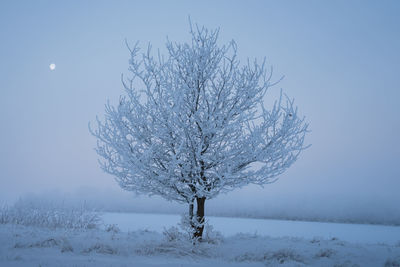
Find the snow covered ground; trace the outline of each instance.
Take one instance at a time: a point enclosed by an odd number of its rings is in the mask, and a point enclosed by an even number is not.
[[[173,229],[164,230],[179,223],[180,217],[172,215],[144,214],[106,213],[103,216],[105,226],[95,229],[54,228],[9,224],[0,224],[0,266],[203,266],[400,266],[400,227],[303,222],[210,217],[209,221],[216,231],[221,231],[222,235],[209,230],[206,241],[194,246]]]

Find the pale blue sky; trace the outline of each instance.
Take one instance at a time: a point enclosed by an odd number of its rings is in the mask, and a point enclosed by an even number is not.
[[[2,150],[0,157],[0,200],[9,199],[28,192],[59,191],[73,192],[82,187],[91,187],[95,190],[118,190],[113,178],[102,173],[97,164],[97,156],[94,151],[95,140],[88,132],[87,123],[103,113],[106,100],[114,101],[123,93],[120,78],[121,73],[127,73],[129,53],[124,44],[125,37],[131,44],[139,40],[143,46],[150,40],[155,48],[163,48],[167,34],[171,40],[188,41],[188,15],[195,22],[211,28],[221,27],[220,44],[233,39],[238,43],[238,52],[241,59],[266,56],[270,64],[274,66],[276,79],[285,74],[285,78],[270,94],[275,96],[280,87],[295,99],[302,114],[306,115],[312,132],[306,140],[313,145],[278,182],[263,189],[250,188],[233,193],[245,196],[250,200],[262,201],[264,195],[294,196],[312,198],[334,198],[370,201],[383,198],[383,203],[400,202],[399,140],[400,122],[399,94],[400,46],[400,2],[396,1],[1,1],[0,6],[0,146]],[[57,66],[56,71],[50,71],[49,66],[53,61]]]

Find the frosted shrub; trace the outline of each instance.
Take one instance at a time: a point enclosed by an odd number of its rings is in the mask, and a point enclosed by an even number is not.
[[[96,244],[86,249],[82,250],[82,253],[88,253],[95,252],[101,254],[108,254],[113,255],[111,254],[116,254],[118,253],[117,249],[115,249],[112,247],[106,244],[96,243]]]
[[[223,235],[218,231],[216,231],[214,230],[212,225],[206,224],[205,227],[205,235],[203,239],[205,241],[208,243],[213,244],[219,244],[223,242]]]
[[[315,256],[315,258],[329,258],[333,256],[333,255],[337,253],[333,250],[328,248],[329,249],[323,249],[318,252]]]
[[[106,232],[119,233],[121,231],[119,227],[115,224],[110,224],[105,226],[105,230]]]
[[[272,252],[258,253],[254,253],[248,252],[243,254],[236,257],[235,258],[236,261],[240,262],[249,261],[260,262],[264,262],[268,264],[276,265],[276,263],[283,264],[287,262],[291,262],[304,263],[302,256],[298,254],[294,251],[290,249],[280,249]]]
[[[184,235],[184,233],[180,232],[178,228],[173,226],[167,229],[165,227],[163,233],[164,238],[167,242],[171,242],[182,241],[189,239]]]
[[[182,213],[180,223],[178,224],[182,231],[187,234],[188,238],[194,240],[194,235],[196,227],[199,227],[199,224],[195,218],[190,218],[190,216]]]
[[[8,223],[9,217],[10,217],[9,210],[8,206],[4,205],[5,206],[0,207],[0,224],[4,224]]]
[[[165,227],[163,232],[164,238],[167,242],[175,242],[177,241],[182,242],[186,242],[190,243],[194,245],[197,241],[193,236],[195,229],[192,225],[196,224],[195,220],[191,219],[190,219],[188,215],[183,214],[182,213],[180,222],[178,223],[178,227],[173,226],[167,229]]]
[[[218,244],[222,242],[222,236],[219,232],[213,231],[212,227],[207,224],[205,226],[205,234],[202,239],[193,237],[193,228],[191,225],[192,222],[188,216],[183,215],[178,227],[173,226],[167,229],[165,227],[163,233],[164,239],[160,243],[156,244],[146,245],[137,250],[141,254],[151,255],[156,254],[170,254],[181,257],[184,256],[211,256],[212,247],[208,244]]]
[[[51,228],[60,228],[83,229],[90,229],[97,228],[100,224],[101,220],[99,214],[95,212],[87,210],[84,206],[80,208],[68,208],[64,206],[40,205],[35,205],[34,203],[21,200],[12,206],[3,206],[0,211],[0,224],[16,224],[28,226],[35,226]]]
[[[281,249],[271,253],[269,253],[264,256],[266,260],[271,261],[276,261],[280,263],[278,264],[282,264],[289,261],[299,262],[303,262],[303,258],[298,254],[294,251],[290,249]]]

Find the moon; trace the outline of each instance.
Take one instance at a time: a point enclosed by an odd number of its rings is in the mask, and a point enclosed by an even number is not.
[[[51,63],[49,66],[50,70],[53,70],[51,71],[55,70],[56,66],[54,63]]]

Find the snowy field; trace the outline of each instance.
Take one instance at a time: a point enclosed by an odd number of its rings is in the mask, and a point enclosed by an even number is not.
[[[180,222],[180,216],[171,215],[117,213],[104,213],[100,222],[93,217],[82,214],[70,224],[66,222],[72,218],[64,214],[50,214],[46,224],[40,223],[20,220],[18,224],[7,222],[4,218],[0,226],[0,266],[209,266],[400,266],[400,227],[366,225],[266,220],[210,217],[208,222],[214,227],[206,229],[205,241],[193,246],[186,238],[185,234],[174,228]]]
[[[385,226],[379,225],[314,222],[279,220],[237,218],[223,217],[207,217],[206,219],[213,228],[225,236],[232,236],[238,233],[251,234],[274,237],[274,238],[287,237],[303,238],[308,239],[318,238],[329,239],[336,238],[346,242],[372,244],[383,243],[393,245],[400,244],[400,226]],[[118,224],[119,228],[124,231],[147,230],[160,232],[165,228],[176,226],[180,221],[180,215],[167,215],[139,213],[104,213],[102,217],[106,224]]]

